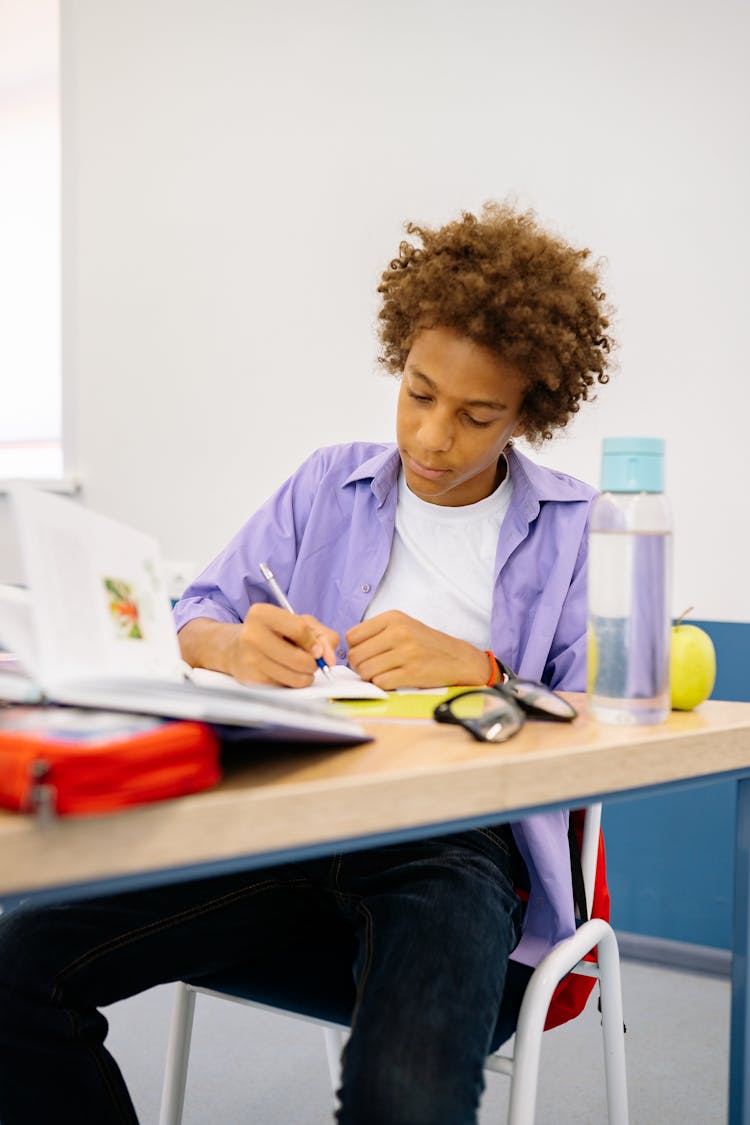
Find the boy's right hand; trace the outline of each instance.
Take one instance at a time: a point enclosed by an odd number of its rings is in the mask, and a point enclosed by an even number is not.
[[[316,659],[321,656],[330,667],[336,664],[335,648],[339,635],[309,615],[297,615],[277,606],[266,603],[256,603],[251,606],[243,624],[234,631],[226,652],[226,671],[242,682],[250,684],[272,684],[289,687],[302,687],[309,686],[317,669]]]

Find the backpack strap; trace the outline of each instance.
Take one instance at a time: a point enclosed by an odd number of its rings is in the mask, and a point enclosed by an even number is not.
[[[584,922],[588,920],[588,915],[580,849],[573,819],[573,813],[569,812],[568,837],[574,904],[578,909],[580,921]]]

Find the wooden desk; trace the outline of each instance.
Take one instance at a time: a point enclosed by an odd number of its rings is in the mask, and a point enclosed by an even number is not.
[[[500,746],[480,745],[459,729],[426,722],[365,721],[376,741],[347,749],[291,751],[250,746],[217,788],[206,793],[101,817],[62,820],[43,827],[31,818],[0,812],[0,896],[60,887],[66,895],[102,889],[224,871],[468,827],[595,798],[613,799],[723,778],[735,778],[738,786],[730,1092],[730,1122],[750,1122],[750,1002],[746,978],[750,949],[750,703],[707,702],[695,713],[673,713],[664,725],[627,728],[607,727],[588,720],[582,697],[571,697],[583,714],[571,725],[528,723],[519,736]]]
[[[695,713],[673,713],[666,724],[631,728],[605,727],[581,717],[569,725],[528,723],[520,735],[501,745],[479,744],[458,728],[417,721],[364,723],[377,740],[347,749],[293,751],[248,745],[241,764],[233,764],[223,782],[212,791],[104,816],[62,819],[42,828],[31,818],[0,811],[0,894],[30,891],[65,884],[245,858],[252,867],[285,853],[299,858],[311,849],[336,851],[341,841],[385,839],[439,826],[444,832],[467,823],[506,819],[525,811],[735,771],[750,770],[750,704],[709,702]],[[571,696],[582,712],[586,702]]]

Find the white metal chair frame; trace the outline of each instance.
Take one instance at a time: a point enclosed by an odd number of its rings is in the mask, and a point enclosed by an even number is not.
[[[574,935],[558,943],[535,969],[524,992],[511,1056],[495,1053],[487,1057],[485,1068],[511,1076],[511,1087],[507,1125],[533,1125],[535,1110],[542,1037],[549,1005],[558,982],[570,972],[591,976],[599,980],[608,1118],[610,1125],[628,1125],[627,1089],[619,954],[616,936],[610,925],[602,919],[591,918],[601,816],[601,803],[586,808],[581,857],[589,920],[579,925]],[[224,992],[178,983],[176,993],[169,1038],[159,1125],[180,1125],[183,1111],[195,1000],[197,992],[320,1024],[323,1028],[330,1076],[335,1098],[340,1076],[340,1058],[347,1030],[340,1024],[278,1008]],[[582,960],[596,947],[597,962]]]

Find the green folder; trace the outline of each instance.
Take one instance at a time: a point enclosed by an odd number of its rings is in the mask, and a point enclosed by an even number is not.
[[[437,688],[428,692],[389,692],[386,699],[376,699],[336,701],[333,706],[336,712],[357,717],[358,719],[377,718],[412,719],[432,719],[435,708],[442,701],[471,688],[464,686],[456,686],[443,689]]]

